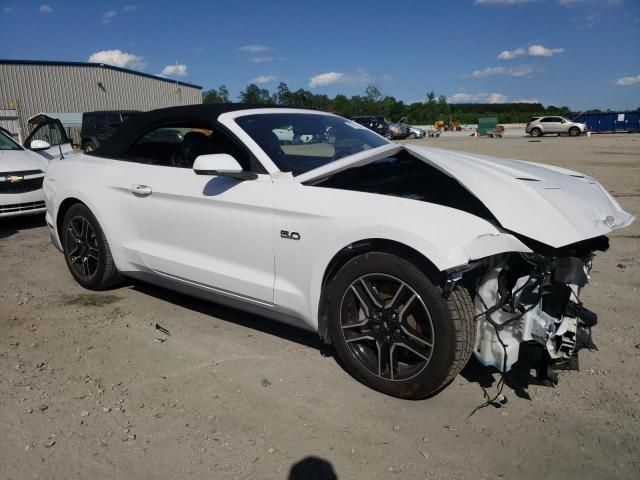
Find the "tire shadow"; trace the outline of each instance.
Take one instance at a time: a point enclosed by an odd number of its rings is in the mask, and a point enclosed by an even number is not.
[[[45,214],[37,215],[30,215],[1,219],[0,220],[0,239],[8,238],[23,230],[27,230],[46,226]]]

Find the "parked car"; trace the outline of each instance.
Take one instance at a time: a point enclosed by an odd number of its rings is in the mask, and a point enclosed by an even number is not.
[[[410,127],[406,125],[389,121],[386,121],[389,129],[390,134],[389,139],[407,139],[410,135]]]
[[[521,345],[537,350],[541,364],[570,358],[579,346],[575,339],[595,325],[595,316],[578,300],[596,251],[606,250],[610,231],[628,226],[633,220],[594,178],[563,168],[411,145],[394,144],[354,122],[335,115],[302,109],[258,108],[229,104],[174,107],[135,115],[96,151],[51,162],[44,185],[48,224],[54,245],[62,252],[73,279],[91,291],[113,287],[124,275],[253,312],[319,333],[320,338],[333,345],[340,362],[353,377],[376,390],[401,398],[424,398],[448,385],[474,354],[483,363],[507,372],[518,358]],[[332,141],[284,146],[274,131],[287,123],[303,136],[331,131]],[[184,136],[180,143],[140,141],[159,128],[180,128]]]
[[[545,116],[541,117],[533,117],[527,122],[526,129],[526,133],[536,137],[549,134],[555,134],[559,135],[563,134],[567,134],[571,136],[578,136],[587,132],[587,126],[583,123],[577,123],[560,116]]]
[[[81,148],[86,152],[92,151],[99,147],[101,143],[111,136],[116,131],[120,124],[138,112],[133,110],[113,110],[111,111],[101,111],[87,112],[83,113],[81,130],[80,134],[81,140]]]
[[[8,131],[0,128],[0,218],[42,213],[46,210],[42,188],[43,179],[49,163],[44,157],[24,148],[14,141]],[[33,140],[32,149],[36,151],[46,149],[50,145],[41,140]]]
[[[405,123],[403,122],[407,120],[407,116],[400,119],[398,123],[408,128],[409,129],[409,133],[408,137],[412,139],[420,138],[424,138],[427,134],[426,130],[416,127]]]
[[[359,124],[364,126],[376,133],[385,137],[389,138],[391,134],[389,127],[383,116],[360,116],[358,117],[353,117],[352,120]]]

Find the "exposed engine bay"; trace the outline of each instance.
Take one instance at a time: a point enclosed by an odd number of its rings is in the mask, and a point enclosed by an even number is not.
[[[535,365],[538,378],[542,383],[553,383],[557,381],[551,368],[562,363],[564,368],[578,368],[575,363],[577,350],[591,344],[591,328],[597,324],[597,315],[584,306],[580,300],[581,289],[587,284],[595,252],[608,250],[608,237],[599,237],[555,250],[551,250],[544,253],[510,253],[487,258],[479,266],[462,277],[460,281],[473,293],[477,317],[474,355],[482,364],[492,366],[503,372],[509,371],[515,362],[522,360]],[[535,347],[542,351],[532,352]]]

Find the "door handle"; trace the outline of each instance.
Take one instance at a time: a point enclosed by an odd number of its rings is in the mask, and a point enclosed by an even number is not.
[[[152,191],[151,187],[146,185],[142,185],[136,184],[137,185],[132,185],[130,188],[130,192],[134,195],[140,197],[145,197],[151,195]]]

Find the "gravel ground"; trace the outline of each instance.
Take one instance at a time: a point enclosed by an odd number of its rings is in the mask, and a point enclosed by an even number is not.
[[[313,335],[254,316],[137,283],[103,293],[86,292],[73,282],[62,257],[50,244],[42,217],[0,221],[0,478],[18,479],[37,478],[190,478],[194,479],[411,478],[485,479],[506,478],[640,478],[640,326],[636,317],[640,307],[640,221],[613,236],[611,251],[596,257],[591,285],[584,291],[585,304],[600,314],[594,337],[598,350],[581,352],[579,372],[562,372],[556,389],[530,385],[524,379],[509,374],[505,391],[509,403],[503,408],[485,408],[467,420],[467,416],[483,399],[481,385],[493,389],[499,376],[472,361],[448,388],[432,399],[410,402],[383,396],[355,382],[323,351]],[[443,138],[418,141],[433,146],[558,164],[595,176],[637,217],[640,213],[640,135],[614,135],[576,138]],[[156,330],[156,323],[169,330],[170,336]]]

